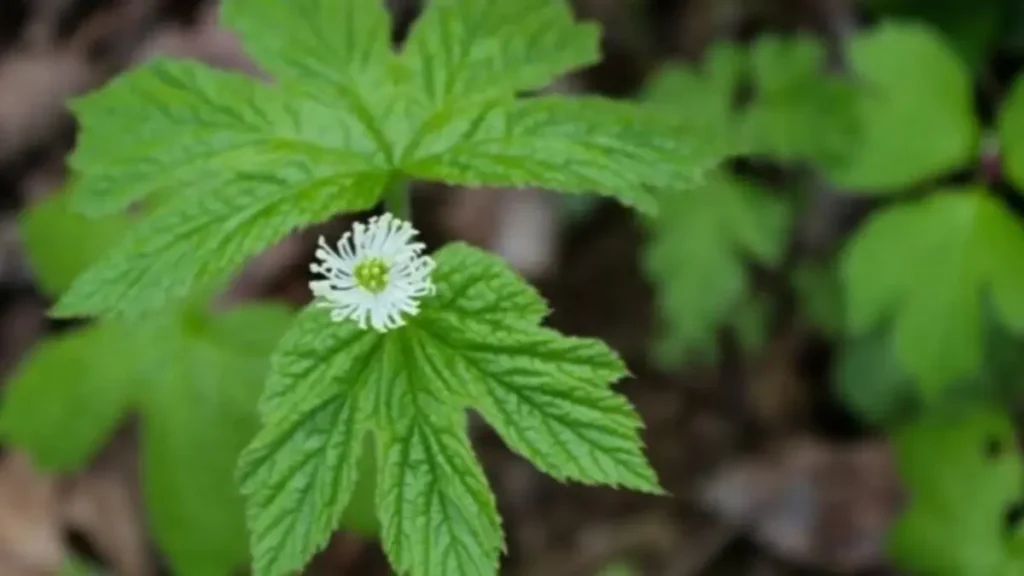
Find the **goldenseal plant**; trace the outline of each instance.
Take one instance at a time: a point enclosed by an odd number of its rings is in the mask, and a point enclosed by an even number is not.
[[[610,387],[627,374],[620,358],[601,341],[568,337],[540,325],[548,310],[541,296],[495,256],[461,243],[449,244],[426,256],[409,219],[407,182],[418,179],[475,187],[532,187],[613,197],[647,214],[656,213],[653,189],[681,189],[719,162],[720,151],[697,124],[628,103],[596,97],[539,96],[518,98],[599,59],[597,27],[575,21],[566,0],[431,0],[399,52],[390,45],[391,22],[381,0],[225,0],[222,18],[272,81],[266,82],[185,61],[160,60],[129,73],[71,105],[82,130],[70,163],[75,173],[70,202],[84,214],[102,215],[141,205],[145,215],[125,238],[76,279],[54,308],[55,315],[136,320],[222,286],[245,261],[298,228],[384,203],[388,213],[358,226],[336,245],[324,239],[312,263],[314,302],[297,316],[275,348],[258,409],[262,426],[240,457],[237,474],[244,498],[255,575],[294,574],[327,542],[352,500],[366,446],[376,461],[375,502],[383,547],[397,573],[423,576],[496,575],[504,538],[493,495],[467,437],[466,409],[478,411],[515,452],[555,479],[662,493],[639,439],[640,420],[627,400]]]

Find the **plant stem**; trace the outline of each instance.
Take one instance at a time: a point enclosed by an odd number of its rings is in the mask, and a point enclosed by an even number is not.
[[[390,185],[384,195],[384,201],[385,209],[396,217],[406,221],[412,221],[412,210],[411,205],[409,180],[402,178],[396,178]]]

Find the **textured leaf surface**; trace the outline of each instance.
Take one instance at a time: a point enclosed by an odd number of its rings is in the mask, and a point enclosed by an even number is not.
[[[1024,268],[1019,257],[1024,251],[1024,234],[1017,219],[997,200],[982,189],[942,191],[921,201],[890,208],[880,213],[860,229],[847,248],[842,267],[847,299],[846,318],[849,330],[856,334],[868,331],[886,319],[892,318],[896,355],[903,366],[932,394],[950,382],[971,376],[979,366],[982,357],[986,310],[991,302],[998,322],[1016,332],[1024,331]]]
[[[406,171],[417,177],[472,186],[520,188],[534,186],[570,193],[596,193],[617,198],[643,211],[654,212],[657,207],[647,187],[683,186],[697,179],[720,158],[712,147],[681,138],[665,115],[650,113],[631,104],[599,98],[549,96],[524,100],[512,105],[470,107],[460,116],[451,118],[446,131],[438,131],[422,141],[414,157],[405,163]]]
[[[381,165],[384,153],[369,124],[340,98],[328,105],[295,95],[240,74],[219,71],[191,61],[157,60],[118,78],[99,91],[77,99],[71,107],[82,126],[76,148],[69,161],[78,176],[73,190],[77,206],[91,213],[116,211],[158,192],[199,198],[238,193],[253,177],[280,178],[283,185],[298,186]]]
[[[66,290],[78,275],[120,241],[128,231],[131,222],[125,217],[117,215],[94,219],[87,218],[73,211],[68,205],[68,197],[62,193],[54,195],[23,211],[19,217],[19,230],[31,266],[38,282],[49,295],[56,296]]]
[[[227,26],[238,33],[246,51],[276,80],[304,88],[313,83],[327,83],[331,89],[349,93],[358,89],[361,82],[380,81],[379,75],[393,58],[390,39],[391,25],[385,2],[381,0],[225,0],[221,9],[222,18]]]
[[[733,318],[749,293],[746,263],[751,261],[770,266],[779,263],[788,235],[790,219],[789,207],[763,190],[720,172],[710,179],[707,186],[681,192],[667,191],[661,196],[662,212],[651,225],[645,260],[647,273],[657,283],[659,307],[665,320],[661,357],[677,360],[708,353],[715,345],[717,328]]]
[[[541,89],[568,71],[595,63],[599,60],[599,32],[596,25],[577,23],[567,2],[546,0],[518,0],[514,2],[495,2],[491,0],[432,0],[427,11],[415,23],[403,51],[403,60],[414,73],[416,90],[438,105],[445,106],[462,99],[485,98]]]
[[[568,0],[522,0],[507,3],[484,0],[433,0],[415,24],[401,55],[391,49],[389,18],[382,0],[229,0],[223,8],[224,25],[239,33],[246,50],[276,81],[271,83],[185,61],[158,60],[134,70],[72,104],[82,132],[70,162],[75,171],[74,205],[87,214],[114,213],[138,202],[159,198],[159,207],[124,241],[74,283],[55,310],[61,316],[105,316],[137,318],[183,302],[192,291],[214,289],[253,256],[293,231],[341,212],[358,211],[377,203],[386,184],[416,177],[480,187],[534,187],[608,195],[651,213],[655,207],[645,187],[696,180],[719,155],[697,127],[623,103],[598,98],[517,100],[518,93],[543,87],[558,76],[597,60],[597,28],[575,22]]]
[[[176,573],[216,576],[229,573],[245,563],[248,556],[243,514],[233,472],[237,455],[256,431],[256,405],[269,354],[290,316],[278,307],[242,307],[220,316],[166,314],[141,326],[103,322],[42,343],[25,362],[17,376],[8,384],[0,413],[0,434],[9,442],[31,453],[44,467],[68,472],[86,464],[130,411],[142,413],[142,475],[148,521],[156,541]]]
[[[1007,520],[1024,499],[1024,471],[1013,426],[1004,413],[995,409],[978,408],[939,412],[899,430],[895,433],[895,447],[900,474],[910,493],[909,506],[892,530],[890,549],[899,566],[911,572],[939,576],[1010,576],[1024,572],[1024,532]]]
[[[327,540],[347,506],[358,476],[356,463],[364,436],[372,432],[378,452],[377,504],[385,550],[399,573],[427,576],[496,574],[503,538],[493,498],[466,437],[465,408],[477,409],[511,447],[554,478],[659,492],[658,482],[642,454],[638,434],[640,422],[629,403],[609,387],[626,373],[616,355],[598,341],[565,337],[537,325],[547,311],[543,300],[497,258],[457,243],[437,253],[436,295],[425,300],[423,309],[406,327],[383,335],[358,329],[353,323],[332,323],[324,310],[310,307],[300,315],[272,358],[272,374],[261,401],[263,429],[244,453],[238,470],[246,497],[257,574],[274,576],[300,569]]]
[[[70,317],[98,314],[108,317],[132,318],[160,312],[167,300],[183,301],[199,290],[220,286],[251,257],[280,240],[300,225],[325,220],[337,212],[368,208],[374,204],[387,183],[388,175],[382,171],[348,174],[337,173],[316,181],[290,184],[281,176],[255,176],[235,179],[240,186],[233,194],[222,193],[199,197],[182,197],[168,203],[140,222],[126,240],[78,278],[53,311],[56,316]]]
[[[810,161],[822,166],[834,165],[848,158],[856,145],[859,132],[854,88],[849,82],[826,73],[825,49],[820,43],[808,37],[784,38],[765,35],[753,45],[750,61],[756,95],[745,114],[743,130],[747,150],[789,161]]]
[[[968,162],[975,153],[978,145],[979,128],[974,113],[971,78],[964,65],[935,32],[921,25],[905,23],[886,23],[856,37],[850,48],[851,63],[860,87],[858,106],[862,138],[853,155],[842,165],[830,172],[835,183],[848,189],[877,192],[895,192],[954,171]]]

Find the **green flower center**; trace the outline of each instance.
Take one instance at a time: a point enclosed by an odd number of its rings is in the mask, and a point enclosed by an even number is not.
[[[370,258],[360,262],[355,265],[353,275],[358,285],[369,292],[376,294],[381,292],[386,288],[389,274],[389,267],[381,258]]]

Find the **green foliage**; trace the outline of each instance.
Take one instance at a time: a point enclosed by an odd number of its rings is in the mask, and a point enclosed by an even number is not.
[[[76,276],[124,237],[130,227],[130,221],[126,216],[114,215],[99,220],[87,218],[69,209],[67,194],[59,193],[19,214],[19,230],[29,262],[33,269],[37,282],[48,295],[57,296],[69,287]],[[74,243],[71,248],[59,241],[63,237]],[[60,234],[55,237],[55,230]]]
[[[216,316],[192,308],[168,310],[143,322],[130,325],[107,320],[54,337],[36,346],[8,383],[0,410],[0,437],[31,454],[41,467],[66,473],[87,465],[129,414],[137,413],[141,418],[142,482],[150,529],[178,574],[222,575],[244,563],[248,556],[242,504],[233,477],[234,461],[257,428],[256,405],[269,354],[292,314],[276,306],[252,304]],[[28,251],[44,285],[54,288],[62,286],[109,244],[124,223],[118,216],[86,223],[67,211],[63,196],[36,205],[23,219]]]
[[[641,423],[628,402],[609,387],[627,373],[614,352],[598,341],[566,337],[538,325],[548,311],[541,297],[495,257],[458,243],[437,252],[436,295],[424,299],[422,311],[403,328],[382,334],[359,329],[354,323],[332,323],[327,313],[313,306],[302,313],[282,341],[271,361],[271,376],[259,405],[264,427],[243,454],[238,471],[247,501],[256,575],[279,575],[297,570],[324,544],[350,502],[358,479],[357,465],[367,437],[375,441],[378,457],[377,507],[384,548],[398,573],[421,576],[494,575],[504,542],[494,498],[468,442],[465,410],[472,407],[496,430],[510,448],[556,479],[620,486],[659,494],[658,481],[642,454],[638,433]]]
[[[948,42],[971,68],[976,70],[982,67],[993,50],[1004,40],[1010,40],[1014,32],[1013,12],[1021,5],[1015,0],[982,0],[968,3],[960,0],[866,0],[865,4],[880,14],[917,19],[930,24],[943,32]]]
[[[917,383],[900,364],[895,357],[892,344],[887,333],[878,331],[843,341],[834,367],[833,382],[836,395],[861,421],[873,425],[883,427],[896,423],[914,412],[919,400]]]
[[[644,98],[649,107],[663,112],[667,115],[686,115],[698,119],[706,128],[707,133],[722,150],[734,153],[743,147],[741,135],[735,115],[734,98],[746,71],[746,55],[738,46],[723,42],[712,46],[701,67],[681,66],[666,67],[652,78],[646,88]]]
[[[656,357],[669,366],[694,358],[713,356],[718,328],[731,324],[743,341],[755,345],[763,328],[764,308],[754,302],[746,268],[750,262],[770,268],[779,266],[790,235],[793,205],[723,168],[708,178],[704,185],[685,190],[672,187],[660,193],[661,211],[650,223],[645,258],[647,273],[657,288],[657,298],[664,325]],[[823,47],[808,37],[783,38],[763,37],[747,52],[729,43],[716,44],[710,51],[701,70],[682,66],[663,69],[650,83],[646,96],[650,108],[701,117],[715,143],[733,155],[750,155],[790,163],[830,164],[845,158],[857,139],[854,91],[849,84],[826,74]],[[734,105],[748,76],[755,94],[743,107]]]
[[[915,574],[932,574],[936,576],[1011,576],[1024,572],[1024,532],[1010,522],[1010,511],[1024,503],[1024,471],[1013,426],[1005,414],[994,408],[963,408],[938,411],[895,431],[894,436],[899,472],[910,493],[908,508],[893,529],[890,550],[900,567]]]
[[[824,46],[809,37],[784,38],[772,36],[762,36],[753,45],[750,55],[752,82],[756,95],[746,111],[742,127],[747,150],[783,161],[806,161],[818,166],[830,166],[844,161],[860,134],[855,111],[857,93],[846,79],[825,74],[826,62]]]
[[[970,75],[960,60],[933,31],[919,24],[889,22],[857,35],[849,49],[851,65],[861,88],[857,99],[862,142],[848,160],[829,172],[836,185],[855,191],[895,193],[926,180],[935,179],[963,166],[975,155],[978,145],[979,127],[973,112],[973,93]]]
[[[845,318],[851,334],[865,333],[887,318],[892,318],[897,360],[924,385],[926,393],[934,393],[950,382],[973,375],[981,363],[987,304],[991,300],[998,323],[1011,331],[1024,331],[1024,269],[1019,266],[1020,255],[1024,253],[1024,232],[1016,218],[983,188],[939,191],[923,200],[893,207],[878,214],[856,233],[843,257],[842,270],[847,297]]]
[[[648,189],[695,180],[716,158],[716,150],[680,132],[684,125],[625,102],[557,96],[516,99],[517,93],[537,89],[572,69],[596,62],[599,42],[593,25],[574,23],[566,1],[524,0],[509,4],[484,0],[436,0],[416,22],[401,54],[390,50],[389,20],[382,0],[305,0],[285,3],[278,0],[228,0],[223,7],[224,24],[238,33],[247,52],[277,81],[273,84],[185,61],[156,60],[72,104],[82,132],[70,163],[75,170],[74,205],[91,213],[109,213],[155,196],[165,199],[116,247],[77,280],[55,308],[58,315],[135,318],[184,301],[190,294],[221,285],[247,260],[296,229],[376,204],[386,188],[411,177],[468,186],[541,187],[571,193],[591,192],[610,196],[650,213],[656,207]]]
[[[690,190],[668,193],[663,196],[661,217],[652,221],[645,259],[647,274],[657,280],[659,308],[665,323],[659,356],[667,364],[673,364],[682,356],[711,354],[714,350],[718,326],[725,320],[736,319],[739,309],[750,299],[750,286],[746,267],[748,260],[771,267],[779,264],[788,237],[791,208],[781,199],[771,196],[765,190],[722,172],[709,178],[707,185]]]
[[[1024,191],[1024,75],[1020,75],[1011,89],[1002,106],[999,118],[999,140],[1004,171],[1009,180],[1020,190]]]

